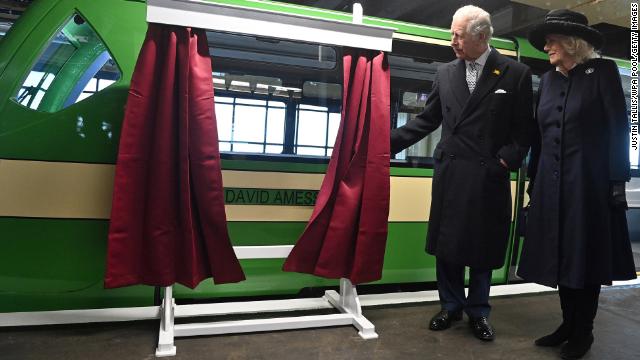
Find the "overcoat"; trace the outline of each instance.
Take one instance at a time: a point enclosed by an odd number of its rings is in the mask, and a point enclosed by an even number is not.
[[[617,66],[612,60],[592,59],[571,69],[566,76],[554,69],[541,76],[536,113],[538,136],[533,142],[528,174],[533,184],[525,239],[517,274],[526,280],[553,287],[560,285],[572,288],[583,288],[587,285],[610,284],[612,280],[636,278],[624,209],[614,208],[611,201],[611,181],[625,182],[630,179],[629,148],[629,126],[624,95]]]
[[[424,111],[404,126],[393,130],[391,136],[391,152],[395,153],[418,141],[442,125],[441,139],[434,151],[434,172],[430,215],[427,236],[427,252],[448,262],[480,269],[499,269],[504,263],[512,212],[510,182],[510,172],[498,162],[501,157],[512,171],[518,169],[529,148],[529,133],[534,126],[532,100],[531,73],[528,67],[504,56],[492,49],[474,90],[470,95],[466,79],[465,60],[458,59],[443,65],[437,71],[433,89],[427,100]]]

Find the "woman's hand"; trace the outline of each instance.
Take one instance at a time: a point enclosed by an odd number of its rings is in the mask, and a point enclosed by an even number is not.
[[[611,197],[610,201],[612,206],[615,208],[627,209],[625,182],[620,182],[616,181],[611,183]]]

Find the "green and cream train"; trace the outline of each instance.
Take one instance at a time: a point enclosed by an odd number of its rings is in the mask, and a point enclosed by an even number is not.
[[[8,25],[1,26],[0,55],[0,312],[59,310],[153,305],[157,298],[157,288],[141,286],[104,290],[103,281],[115,162],[128,87],[147,27],[145,2],[133,0],[36,0],[22,17],[4,34]],[[341,47],[314,42],[248,35],[222,31],[207,31],[212,62],[228,224],[233,245],[289,245],[295,243],[309,219],[327,165],[340,119],[342,82]],[[423,251],[428,220],[432,171],[431,155],[440,135],[436,132],[397,156],[391,163],[391,197],[388,240],[382,279],[373,285],[427,283],[435,281],[435,261]],[[430,91],[437,66],[453,59],[448,30],[364,16],[363,24],[395,28],[389,60],[391,68],[391,124],[398,127],[420,112]],[[193,290],[178,286],[173,289],[176,300],[299,294],[302,290],[335,286],[338,282],[303,274],[281,272],[283,259],[241,259],[248,280],[235,284],[216,285],[206,280]],[[269,12],[352,22],[351,14],[267,1],[235,0],[209,0],[209,2],[265,10]],[[492,44],[498,51],[526,63],[539,75],[548,68],[545,54],[536,51],[523,39],[492,39]],[[505,284],[513,280],[513,268],[517,263],[519,238],[513,234],[501,270],[494,271],[493,282]],[[523,172],[511,174],[514,216],[512,235],[516,229],[516,212],[524,196]],[[629,62],[618,60],[623,78],[628,76]],[[633,152],[633,165],[638,165],[638,152]]]

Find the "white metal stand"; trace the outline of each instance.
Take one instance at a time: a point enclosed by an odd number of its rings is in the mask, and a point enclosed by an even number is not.
[[[176,305],[172,293],[172,287],[164,287],[164,299],[160,310],[161,317],[156,357],[173,356],[177,353],[173,338],[193,336],[256,332],[347,325],[353,325],[359,330],[358,334],[364,339],[374,339],[378,337],[373,324],[363,316],[359,298],[355,287],[347,278],[341,278],[339,293],[332,290],[326,291],[322,298],[260,301],[191,305]],[[340,313],[336,314],[284,317],[244,320],[200,323],[175,324],[175,318],[186,317],[225,315],[234,314],[327,309],[336,308]],[[279,258],[286,257],[291,250],[293,246],[261,246],[257,247],[233,247],[239,259],[272,258]]]

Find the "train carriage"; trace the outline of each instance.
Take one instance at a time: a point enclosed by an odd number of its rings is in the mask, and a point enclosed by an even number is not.
[[[0,312],[53,310],[153,305],[157,289],[146,285],[104,290],[103,282],[108,228],[116,156],[129,83],[147,27],[144,1],[37,0],[0,41],[0,293]],[[330,156],[340,120],[342,92],[341,47],[314,42],[238,34],[222,31],[208,31],[221,153],[227,218],[233,246],[293,245],[309,219]],[[392,159],[389,231],[382,279],[373,285],[435,282],[435,259],[423,251],[428,220],[434,148],[440,138],[438,130]],[[391,71],[391,126],[402,126],[421,111],[429,94],[437,66],[453,59],[448,30],[365,16],[363,23],[396,28],[389,60]],[[283,259],[241,259],[248,280],[235,284],[216,285],[206,280],[193,290],[177,285],[173,294],[180,301],[214,298],[299,294],[303,289],[337,286],[337,281],[281,271]],[[503,284],[515,280],[512,269],[517,263],[519,239],[515,234],[516,212],[525,199],[523,172],[512,172],[512,233],[503,268],[493,272],[493,282]],[[209,2],[350,22],[351,14],[267,1],[213,0]],[[548,68],[545,55],[534,50],[525,40],[492,39],[495,49],[531,66],[538,75]],[[624,78],[630,63],[618,60]],[[635,151],[632,163],[637,167],[639,154]]]

